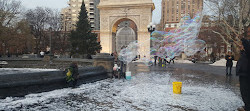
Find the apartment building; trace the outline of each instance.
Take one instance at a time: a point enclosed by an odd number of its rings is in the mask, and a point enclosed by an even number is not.
[[[99,9],[97,7],[98,3],[99,5],[100,0],[69,0],[68,3],[69,6],[63,9],[62,9],[61,13],[62,21],[62,29],[65,31],[69,31],[75,29],[76,22],[78,21],[79,12],[81,11],[81,6],[83,1],[84,1],[86,9],[88,13],[88,18],[90,22],[91,28],[94,30],[99,30],[100,28],[100,18]]]
[[[192,18],[197,12],[202,11],[203,7],[203,0],[162,0],[162,12],[161,23],[165,25],[162,28],[162,30],[164,30],[168,31],[179,26],[177,26],[180,21],[180,20],[183,16],[190,15]]]

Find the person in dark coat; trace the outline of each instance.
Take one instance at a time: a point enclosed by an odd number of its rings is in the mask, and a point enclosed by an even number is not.
[[[156,66],[157,57],[159,57],[155,55],[154,58],[154,63]]]
[[[226,75],[231,75],[231,72],[233,64],[234,56],[233,57],[231,50],[230,52],[229,50],[228,55],[225,56],[226,61],[227,59],[226,66]],[[229,68],[229,72],[228,70]]]
[[[211,61],[213,64],[216,60],[216,57],[213,51],[210,56],[211,57]]]
[[[245,105],[244,110],[246,111],[250,111],[250,37],[247,38],[249,39],[241,39],[242,42],[241,53],[240,59],[238,61],[236,67],[236,75],[239,76],[240,87],[240,91],[241,93],[242,99]]]

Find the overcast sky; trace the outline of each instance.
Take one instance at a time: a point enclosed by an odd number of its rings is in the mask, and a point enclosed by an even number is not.
[[[63,8],[67,7],[68,6],[67,3],[68,0],[19,0],[23,3],[21,4],[26,8],[31,9],[29,8],[34,8],[38,6],[45,7],[47,7],[60,10]],[[161,14],[161,1],[163,0],[152,0],[155,4],[155,10],[153,12],[153,23],[158,23],[160,22]]]

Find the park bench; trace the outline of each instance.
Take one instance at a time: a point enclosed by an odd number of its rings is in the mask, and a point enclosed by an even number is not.
[[[8,64],[8,62],[4,61],[0,61],[0,68],[4,67],[3,66]]]

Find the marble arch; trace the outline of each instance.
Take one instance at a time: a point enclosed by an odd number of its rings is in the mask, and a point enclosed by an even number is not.
[[[98,6],[98,7],[100,11],[100,40],[102,48],[101,52],[104,53],[112,53],[112,46],[113,48],[112,39],[112,32],[116,32],[117,24],[121,22],[119,21],[129,20],[133,21],[136,24],[137,28],[137,34],[138,42],[141,43],[145,44],[141,47],[139,51],[142,57],[147,56],[145,57],[150,57],[150,41],[144,41],[150,39],[150,34],[147,29],[147,25],[152,21],[152,12],[155,8],[153,3],[152,0],[101,0],[99,5]]]

